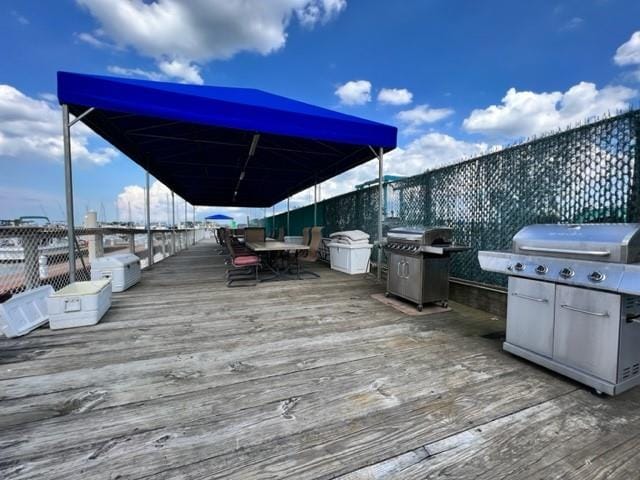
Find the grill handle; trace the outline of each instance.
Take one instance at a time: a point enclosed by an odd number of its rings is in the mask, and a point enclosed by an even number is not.
[[[558,248],[540,247],[536,247],[520,246],[518,250],[535,252],[554,253],[572,255],[594,256],[601,257],[605,257],[610,256],[611,252],[608,250],[586,250],[564,249]]]
[[[513,292],[512,295],[521,298],[541,303],[548,303],[548,299],[535,297],[526,295],[515,292]]]
[[[561,307],[565,309],[585,314],[600,317],[609,317],[609,313],[607,312],[601,313],[603,312],[594,312],[582,309],[568,305],[562,303]]]

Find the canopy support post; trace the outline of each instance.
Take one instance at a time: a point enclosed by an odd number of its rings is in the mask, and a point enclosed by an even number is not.
[[[317,224],[317,183],[315,183],[314,186],[314,222],[313,226],[315,227]]]
[[[188,240],[187,219],[187,202],[185,198],[184,203],[184,223],[183,228],[185,229],[184,234],[184,241],[185,249],[188,248]]]
[[[62,111],[63,134],[64,152],[65,191],[66,203],[66,208],[68,239],[69,283],[75,282],[76,278],[75,245],[74,211],[73,198],[72,166],[70,136],[69,108],[67,104],[62,104]]]
[[[172,227],[171,225],[172,233],[172,254],[176,254],[175,228],[176,230],[175,217],[175,195],[173,191],[171,192],[172,206]]]
[[[153,239],[151,231],[150,212],[150,178],[149,171],[147,170],[145,171],[146,183],[145,202],[146,212],[146,217],[147,243],[147,248],[148,260],[147,267],[150,267],[153,263]]]
[[[274,235],[276,234],[275,227],[275,205],[273,205],[272,208],[272,235],[276,236]]]
[[[378,240],[377,263],[377,281],[381,282],[382,250],[382,231],[384,215],[383,192],[383,159],[384,151],[382,147],[380,147],[378,153],[378,172],[379,176],[378,193],[379,208],[378,221],[378,229],[377,234]]]
[[[287,235],[291,235],[290,228],[290,197],[288,197],[287,200]]]

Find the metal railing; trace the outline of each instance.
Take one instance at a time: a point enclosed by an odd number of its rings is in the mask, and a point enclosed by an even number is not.
[[[2,226],[0,230],[0,302],[14,294],[44,285],[51,285],[57,290],[69,284],[69,263],[68,233],[66,227]],[[74,242],[76,273],[76,280],[89,280],[92,260],[105,255],[132,253],[140,257],[142,268],[146,268],[150,263],[156,263],[202,240],[207,234],[204,228],[151,230],[153,250],[151,257],[148,250],[147,231],[143,229],[107,227],[109,228],[76,228]]]

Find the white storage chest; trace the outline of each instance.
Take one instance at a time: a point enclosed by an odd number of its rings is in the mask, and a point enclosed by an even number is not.
[[[331,268],[338,271],[349,274],[359,274],[366,273],[373,244],[347,244],[332,242],[329,243]]]
[[[23,335],[33,330],[39,326],[47,322],[49,318],[46,301],[48,296],[54,292],[53,286],[46,285],[15,295],[0,305],[0,330],[6,337],[10,338]]]
[[[111,287],[109,278],[104,280],[75,282],[60,290],[51,294],[47,299],[47,304],[49,315],[49,324],[51,329],[59,329],[93,325],[97,324],[111,305]]]
[[[120,254],[96,258],[91,265],[91,280],[111,279],[112,292],[121,292],[129,288],[139,282],[141,278],[141,267],[139,257],[133,254]]]

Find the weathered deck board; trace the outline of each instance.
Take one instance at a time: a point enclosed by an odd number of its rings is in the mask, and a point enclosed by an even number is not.
[[[640,431],[640,390],[611,399],[597,397],[581,386],[502,352],[499,341],[481,337],[505,328],[491,315],[455,304],[452,312],[412,318],[369,298],[383,289],[368,279],[343,275],[317,265],[321,279],[263,284],[251,288],[227,289],[223,283],[224,259],[213,254],[211,245],[205,242],[153,266],[135,288],[114,296],[113,307],[100,325],[64,331],[38,330],[23,338],[0,340],[0,479],[164,478],[341,478],[345,480],[404,478],[610,478],[638,478]]]

